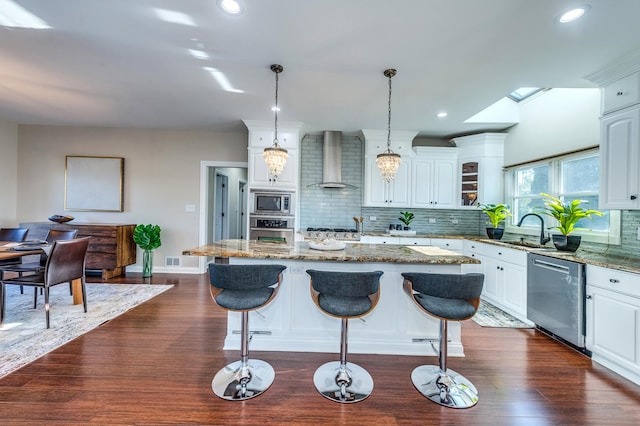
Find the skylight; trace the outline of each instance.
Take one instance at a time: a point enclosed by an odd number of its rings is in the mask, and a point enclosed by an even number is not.
[[[0,0],[0,26],[15,28],[38,29],[50,29],[51,27],[47,23],[37,16],[10,0]]]
[[[533,87],[522,87],[517,89],[506,96],[516,102],[519,102],[543,90],[543,88]]]
[[[188,15],[181,12],[171,10],[163,9],[154,9],[159,18],[167,22],[185,25],[190,26],[196,26],[196,25],[192,18]]]

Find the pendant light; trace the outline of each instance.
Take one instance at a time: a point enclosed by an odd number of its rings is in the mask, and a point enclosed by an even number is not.
[[[275,105],[274,110],[275,114],[274,123],[274,138],[272,147],[264,148],[263,157],[269,171],[270,181],[275,182],[284,169],[288,156],[287,150],[279,146],[278,135],[278,76],[283,70],[283,66],[274,63],[270,68],[275,74]]]
[[[385,69],[384,74],[388,79],[388,122],[387,145],[387,150],[382,153],[377,155],[376,163],[383,179],[387,182],[389,182],[394,179],[401,163],[401,158],[400,154],[394,153],[390,147],[391,99],[392,88],[391,83],[391,78],[397,74],[396,69]]]

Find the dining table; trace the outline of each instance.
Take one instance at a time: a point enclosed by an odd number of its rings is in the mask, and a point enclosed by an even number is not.
[[[0,241],[0,262],[12,259],[21,259],[22,257],[34,255],[41,255],[43,252],[48,253],[51,247],[51,244],[40,244],[37,248],[29,249],[24,249],[23,243],[5,242]],[[75,305],[83,303],[82,286],[82,280],[79,278],[72,281],[71,286],[72,286],[73,304]]]

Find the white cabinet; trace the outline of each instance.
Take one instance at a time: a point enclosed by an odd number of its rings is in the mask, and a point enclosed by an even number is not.
[[[371,207],[409,207],[410,170],[411,158],[402,158],[402,162],[398,170],[396,177],[390,183],[383,180],[377,167],[375,156],[365,157],[365,172],[364,205]]]
[[[463,255],[482,261],[482,250],[483,244],[470,240],[463,240]],[[464,273],[483,273],[483,267],[482,263],[480,264],[465,264],[462,269]],[[485,279],[486,282],[486,276]]]
[[[415,147],[416,156],[412,160],[412,178],[411,207],[418,208],[456,208],[457,166],[456,148],[428,147]]]
[[[288,150],[288,158],[282,174],[275,179],[271,178],[263,158],[264,148],[269,147],[273,144],[274,130],[272,122],[243,120],[249,131],[248,148],[248,183],[250,189],[281,189],[295,192],[298,188],[299,174],[299,152],[298,148],[302,123],[282,123],[278,129],[278,141],[280,146]]]
[[[361,236],[360,242],[364,244],[399,244],[399,237],[383,236]]]
[[[605,116],[601,122],[600,167],[600,182],[599,209],[640,209],[640,177],[638,171],[638,164],[640,164],[640,153],[639,149],[640,141],[640,107],[636,107]]]
[[[640,385],[640,275],[588,265],[586,269],[587,284],[586,319],[586,346],[592,353],[593,360],[613,370]]]
[[[640,161],[640,72],[636,69],[629,69],[624,72],[618,67],[612,67],[594,74],[595,81],[602,86],[600,153],[599,209],[640,209],[640,176],[638,172],[638,165]]]
[[[465,207],[476,208],[479,203],[488,204],[504,203],[503,181],[504,181],[502,169],[503,165],[505,133],[484,133],[452,139],[458,148],[458,165],[457,171],[459,178],[459,185],[456,191],[457,196],[456,207]]]
[[[481,251],[482,271],[485,275],[484,287],[482,295],[483,299],[523,321],[527,321],[527,252],[488,244],[477,243],[482,246]]]
[[[460,239],[438,238],[430,238],[430,245],[441,248],[453,251],[460,254],[464,254],[464,240]]]
[[[640,102],[640,73],[634,73],[614,81],[604,86],[602,96],[602,113],[607,114],[614,111],[634,105]]]
[[[288,150],[288,158],[282,173],[274,180],[269,174],[268,169],[263,157],[263,148],[249,148],[248,162],[249,176],[249,184],[251,188],[285,189],[289,190],[293,190],[297,189],[298,183],[298,173],[299,167],[298,150],[292,149]]]

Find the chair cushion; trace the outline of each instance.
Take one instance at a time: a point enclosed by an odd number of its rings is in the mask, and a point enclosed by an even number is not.
[[[217,304],[224,308],[232,310],[249,310],[257,308],[265,304],[269,299],[274,291],[274,288],[268,287],[246,290],[223,289],[215,298]]]
[[[336,296],[328,294],[320,294],[318,298],[318,304],[322,309],[332,315],[344,317],[353,316],[359,316],[368,312],[373,307],[369,297],[358,297]]]
[[[418,293],[414,295],[414,300],[424,308],[428,312],[443,319],[452,320],[463,320],[469,318],[476,314],[476,309],[472,304],[465,300],[461,299],[453,299],[436,297]]]

